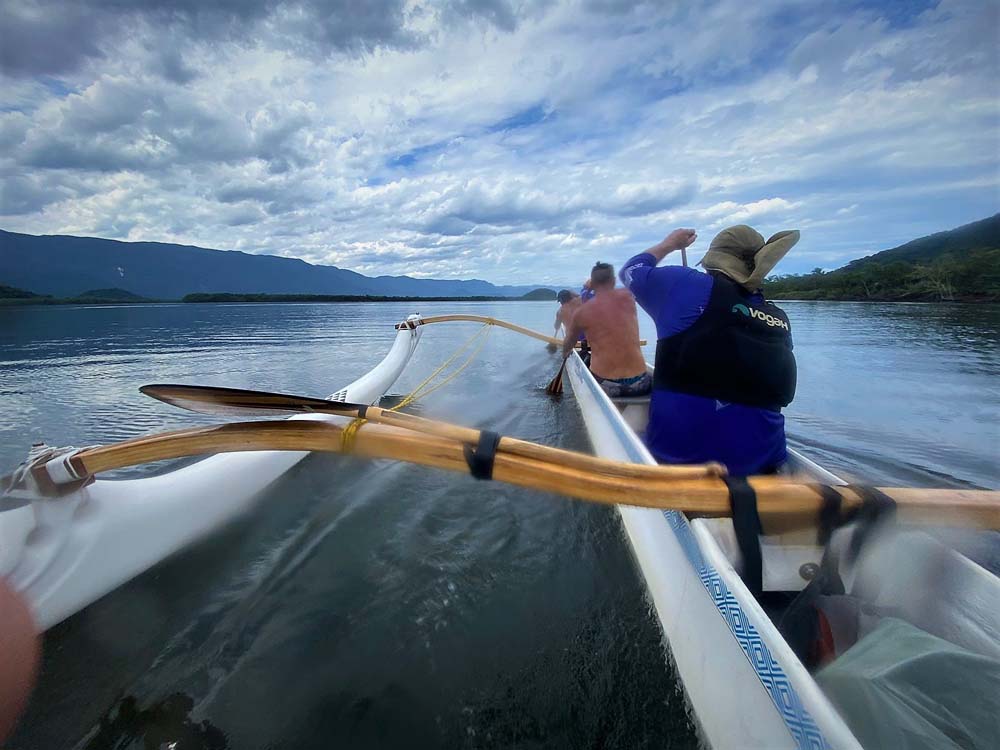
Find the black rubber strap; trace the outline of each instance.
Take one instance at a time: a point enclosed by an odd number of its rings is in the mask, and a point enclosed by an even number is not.
[[[855,492],[862,498],[863,502],[862,510],[869,515],[875,515],[879,517],[894,513],[896,509],[896,501],[892,498],[874,487],[862,485],[849,485],[846,486]]]
[[[817,535],[817,545],[826,547],[834,530],[840,526],[842,522],[841,516],[842,496],[836,489],[827,485],[815,485],[815,489],[821,496],[823,504],[819,513]]]
[[[721,477],[729,489],[733,523],[737,541],[743,558],[743,569],[742,578],[752,594],[756,596],[762,593],[762,558],[759,538],[762,533],[761,521],[758,513],[756,493],[744,477]]]
[[[896,509],[896,503],[892,498],[873,487],[860,485],[847,485],[847,487],[858,494],[862,499],[862,505],[854,516],[858,523],[858,528],[852,537],[848,553],[851,561],[855,560],[874,529],[882,523],[894,517]]]
[[[368,411],[368,405],[360,405],[357,412],[357,419],[366,419],[367,409]]]
[[[480,434],[478,443],[475,449],[468,445],[464,445],[464,455],[472,476],[477,479],[486,480],[492,479],[493,471],[497,448],[501,437],[498,433],[484,430]]]

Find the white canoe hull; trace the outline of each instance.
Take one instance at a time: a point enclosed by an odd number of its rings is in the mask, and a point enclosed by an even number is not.
[[[701,521],[691,522],[681,513],[619,505],[619,513],[699,728],[708,744],[714,748],[856,748],[861,747],[757,602]],[[568,361],[566,370],[596,453],[607,458],[651,464],[656,463],[639,438],[575,353]],[[830,482],[830,473],[816,479]]]
[[[220,454],[160,476],[130,480],[98,480],[76,492],[54,499],[42,499],[0,515],[0,572],[17,589],[26,595],[39,625],[46,630],[206,534],[216,530],[250,507],[258,493],[308,455],[303,452],[262,451],[245,453]],[[403,372],[420,337],[421,328],[400,328],[388,354],[373,370],[331,396],[334,400],[370,404],[378,400]],[[300,415],[292,418],[348,422],[343,418],[323,415]]]

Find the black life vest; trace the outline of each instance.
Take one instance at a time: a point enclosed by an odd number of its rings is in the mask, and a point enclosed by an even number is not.
[[[788,318],[780,308],[770,302],[750,303],[751,294],[726,276],[713,272],[713,287],[705,310],[695,323],[686,330],[658,341],[655,360],[654,387],[751,406],[778,410],[791,402],[795,394],[797,373]]]

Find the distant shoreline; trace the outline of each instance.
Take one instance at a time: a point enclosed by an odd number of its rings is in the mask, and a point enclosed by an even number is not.
[[[462,302],[479,301],[483,302],[496,301],[555,301],[556,297],[554,291],[550,299],[527,296],[418,296],[352,295],[271,294],[198,293],[186,295],[180,302],[185,303],[283,303],[294,302],[317,303],[368,302]]]
[[[912,295],[908,297],[867,297],[846,295],[838,297],[812,296],[805,295],[785,296],[776,296],[766,295],[768,300],[774,302],[839,302],[893,304],[925,304],[929,303],[942,304],[974,304],[979,303],[993,304],[1000,303],[1000,297],[993,295],[958,295],[950,299],[944,299],[931,295]]]
[[[257,295],[214,294],[210,295],[189,295],[180,300],[139,299],[131,300],[122,300],[95,298],[0,298],[0,307],[95,305],[124,306],[156,304],[178,305],[191,304],[310,304],[420,302],[556,302],[552,300],[518,297],[484,296],[460,297],[412,297],[333,295]],[[838,302],[892,304],[1000,304],[1000,298],[993,296],[967,296],[946,300],[929,298],[889,299],[852,297],[830,298],[791,296],[767,297],[774,302]]]
[[[521,297],[486,296],[456,297],[410,297],[339,295],[273,295],[197,294],[178,300],[140,299],[123,300],[96,298],[0,298],[0,306],[17,307],[27,306],[106,305],[123,306],[153,304],[242,304],[339,303],[442,302],[512,302],[555,301],[554,297],[550,300]]]

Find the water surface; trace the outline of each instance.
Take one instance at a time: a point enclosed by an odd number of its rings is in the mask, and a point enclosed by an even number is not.
[[[694,747],[697,743],[615,514],[607,509],[413,467],[334,456],[312,456],[266,490],[253,513],[128,584],[47,633],[43,677],[11,748],[157,748],[172,741],[182,748],[471,747]],[[0,308],[0,467],[13,467],[31,442],[84,445],[212,421],[150,400],[137,393],[142,383],[175,381],[326,395],[372,367],[392,345],[392,324],[412,313],[474,312],[551,331],[553,303],[217,305]],[[1000,379],[1000,306],[892,305],[787,302],[800,368],[799,394],[787,412],[792,443],[834,471],[879,483],[996,487]],[[496,329],[472,365],[451,385],[413,406],[413,411],[554,445],[586,450],[586,437],[571,394],[555,403],[541,392],[557,362],[539,343]],[[394,394],[407,393],[477,329],[473,324],[430,326]],[[653,341],[652,324],[643,317],[643,335]]]

